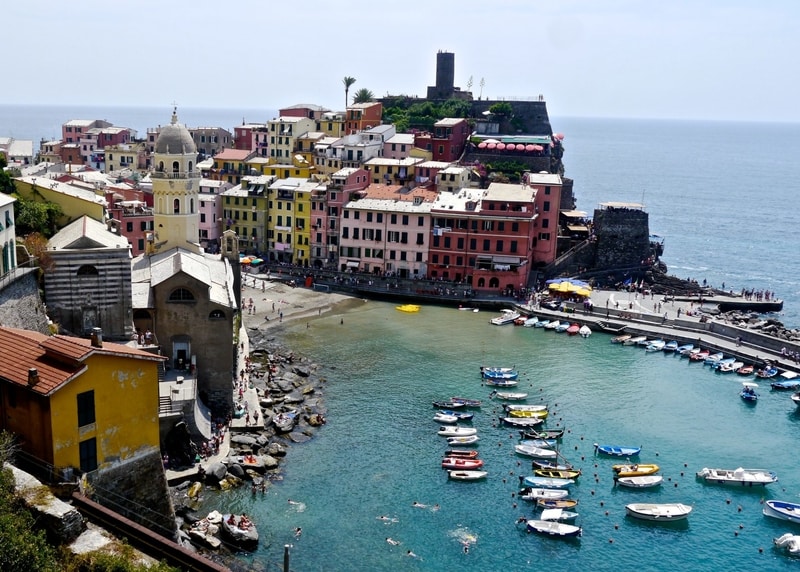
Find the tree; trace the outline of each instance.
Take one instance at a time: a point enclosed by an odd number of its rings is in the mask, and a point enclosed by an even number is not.
[[[6,170],[7,162],[5,155],[0,152],[0,192],[8,194],[12,194],[16,189],[14,182],[10,175]]]
[[[352,85],[356,82],[355,78],[349,76],[345,76],[342,81],[345,87],[345,107],[347,107],[349,98],[349,90]]]
[[[47,202],[41,202],[34,200],[29,200],[19,195],[13,195],[18,200],[14,203],[15,217],[15,223],[17,226],[17,235],[22,236],[34,232],[40,233],[47,237],[51,236],[57,232],[57,221],[63,214],[59,204]]]
[[[362,88],[354,93],[353,103],[366,103],[374,101],[374,94],[368,88]]]
[[[509,116],[513,114],[513,109],[512,105],[508,102],[499,102],[492,105],[489,108],[490,113],[497,115],[502,115]]]

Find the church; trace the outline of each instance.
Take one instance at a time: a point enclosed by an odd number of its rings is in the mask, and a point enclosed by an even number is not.
[[[235,375],[236,354],[234,326],[240,305],[241,279],[236,233],[228,231],[222,235],[220,254],[206,254],[199,243],[199,186],[202,176],[196,165],[197,153],[195,144],[187,128],[178,122],[177,113],[174,109],[170,124],[162,128],[155,144],[152,180],[154,207],[154,230],[146,236],[145,253],[133,259],[131,268],[133,325],[141,344],[158,346],[161,354],[167,357],[166,367],[197,379],[198,397],[217,415],[224,415],[232,409],[232,380]]]

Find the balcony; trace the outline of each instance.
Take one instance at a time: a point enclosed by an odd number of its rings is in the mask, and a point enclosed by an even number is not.
[[[155,171],[151,173],[151,178],[156,179],[201,179],[202,175],[199,171],[181,172],[176,172],[172,171],[168,172],[164,171]]]

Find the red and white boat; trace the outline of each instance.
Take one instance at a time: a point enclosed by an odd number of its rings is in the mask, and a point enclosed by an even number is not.
[[[476,470],[481,468],[484,464],[482,460],[476,458],[454,457],[446,457],[442,459],[441,465],[443,469],[454,470]]]

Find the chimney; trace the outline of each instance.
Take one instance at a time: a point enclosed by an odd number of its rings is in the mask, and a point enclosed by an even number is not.
[[[39,376],[37,368],[29,368],[28,375],[28,386],[31,387],[35,386],[39,381]]]
[[[93,327],[91,335],[91,343],[92,347],[103,348],[102,329],[98,327]]]

